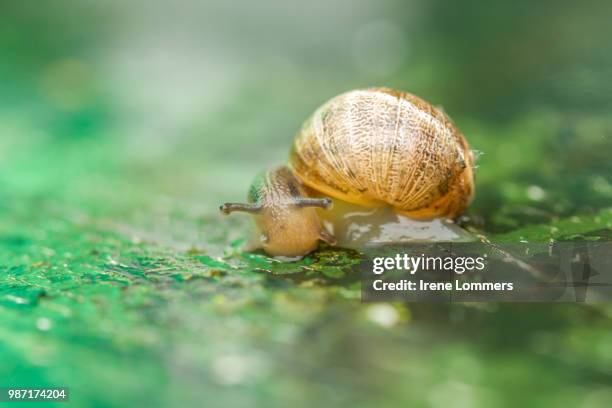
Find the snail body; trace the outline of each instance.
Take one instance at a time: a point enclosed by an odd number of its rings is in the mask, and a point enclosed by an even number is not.
[[[314,250],[319,239],[332,243],[336,240],[321,224],[316,208],[325,209],[330,208],[332,198],[340,203],[348,203],[352,213],[357,209],[389,209],[399,217],[405,216],[413,220],[454,219],[466,209],[474,196],[473,167],[473,155],[464,137],[445,113],[423,100],[411,94],[387,88],[374,88],[351,91],[337,96],[320,107],[304,124],[294,140],[288,165],[270,171],[258,178],[251,188],[248,204],[224,204],[222,212],[247,211],[255,215],[256,224],[262,233],[262,246],[270,255],[299,256]]]

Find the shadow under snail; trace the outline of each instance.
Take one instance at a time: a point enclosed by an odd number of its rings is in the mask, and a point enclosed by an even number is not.
[[[225,214],[240,211],[252,214],[259,232],[258,243],[271,256],[298,257],[317,249],[319,239],[330,244],[357,248],[370,244],[415,241],[445,241],[466,239],[467,233],[451,222],[469,206],[474,194],[473,155],[465,138],[445,113],[417,96],[388,88],[372,88],[350,91],[333,98],[316,110],[304,124],[294,140],[288,165],[271,169],[258,176],[249,189],[247,203],[226,203],[219,208]]]

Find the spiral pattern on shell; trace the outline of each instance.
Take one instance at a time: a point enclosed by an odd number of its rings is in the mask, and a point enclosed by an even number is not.
[[[474,195],[473,172],[473,157],[466,140],[447,115],[427,102],[411,94],[386,88],[374,88],[347,92],[332,99],[321,107],[306,121],[295,139],[290,158],[290,165],[299,179],[310,188],[333,197],[364,206],[390,205],[398,212],[416,218],[448,217],[454,218],[466,209]]]

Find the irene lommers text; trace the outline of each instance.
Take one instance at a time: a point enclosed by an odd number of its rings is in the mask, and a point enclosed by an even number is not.
[[[417,282],[406,279],[394,282],[385,282],[382,280],[375,280],[373,283],[374,290],[379,291],[466,291],[512,291],[514,288],[512,282],[461,282],[455,279],[454,283],[448,282],[429,282],[421,280]]]

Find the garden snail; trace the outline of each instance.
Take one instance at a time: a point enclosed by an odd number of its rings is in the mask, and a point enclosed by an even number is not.
[[[415,95],[386,88],[374,88],[350,91],[335,97],[316,110],[304,124],[294,140],[288,165],[272,169],[257,177],[250,189],[247,204],[227,203],[221,206],[221,211],[226,214],[236,211],[252,213],[261,235],[259,239],[262,247],[269,255],[291,257],[303,255],[317,248],[319,239],[334,245],[339,231],[329,232],[326,227],[333,228],[342,224],[347,232],[346,221],[374,217],[393,218],[393,225],[405,225],[396,220],[454,219],[466,209],[474,196],[473,167],[473,155],[464,137],[445,113]],[[375,220],[359,226],[366,229],[380,231],[387,228]],[[332,198],[341,213],[330,218],[325,212],[332,207]],[[326,225],[322,225],[320,216]]]

